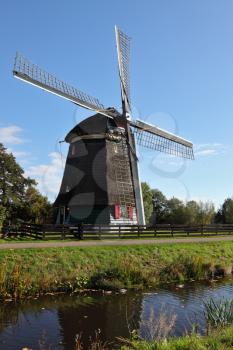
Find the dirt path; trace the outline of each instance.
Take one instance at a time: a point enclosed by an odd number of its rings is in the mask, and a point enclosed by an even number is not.
[[[182,238],[160,239],[142,239],[144,240],[136,239],[114,240],[88,241],[73,241],[65,242],[67,241],[57,242],[43,242],[7,243],[0,244],[0,249],[14,249],[37,248],[45,248],[68,247],[85,247],[108,246],[123,246],[132,245],[163,244],[190,243],[218,242],[221,241],[233,241],[233,236],[222,236],[220,237],[202,237]]]

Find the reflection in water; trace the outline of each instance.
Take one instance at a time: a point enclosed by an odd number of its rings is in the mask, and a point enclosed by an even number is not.
[[[0,306],[0,349],[9,350],[22,349],[25,345],[34,350],[40,349],[39,342],[45,342],[45,347],[51,346],[51,349],[66,350],[74,350],[76,334],[81,334],[86,350],[90,336],[94,337],[95,331],[100,329],[102,339],[113,341],[118,336],[128,337],[131,330],[138,329],[143,337],[143,320],[148,320],[152,308],[155,315],[159,314],[161,308],[177,314],[177,320],[173,335],[180,335],[191,330],[193,324],[198,322],[200,332],[205,328],[202,309],[203,301],[211,297],[218,298],[223,296],[229,299],[233,298],[233,283],[231,279],[215,283],[192,283],[187,285],[182,289],[173,287],[160,289],[156,291],[144,293],[138,292],[129,292],[125,295],[116,294],[108,295],[99,294],[68,296],[44,297],[37,300],[31,299],[17,304],[9,303]]]
[[[127,295],[100,295],[93,298],[86,298],[87,303],[82,303],[75,311],[72,303],[68,306],[63,307],[58,309],[58,316],[62,331],[63,340],[65,345],[65,349],[74,349],[74,338],[77,333],[82,333],[82,341],[87,344],[91,335],[93,338],[95,331],[99,329],[101,330],[100,338],[104,340],[114,341],[116,336],[122,336],[129,337],[129,331],[133,326],[138,328],[140,319],[142,300],[142,294],[137,295],[131,293]]]

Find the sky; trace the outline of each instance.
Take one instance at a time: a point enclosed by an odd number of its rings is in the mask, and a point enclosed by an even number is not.
[[[120,88],[118,74],[114,27],[115,23],[132,38],[131,73],[131,94],[133,106],[133,118],[138,118],[154,124],[171,132],[176,133],[194,143],[195,161],[187,161],[177,158],[172,158],[162,153],[139,148],[141,180],[148,182],[152,188],[158,188],[169,198],[174,196],[186,201],[191,200],[213,201],[217,208],[223,203],[224,199],[233,195],[232,177],[233,171],[233,39],[233,2],[229,0],[197,0],[193,1],[181,0],[125,0],[111,1],[103,0],[93,1],[89,0],[45,1],[34,2],[25,0],[15,1],[9,0],[1,3],[0,20],[0,140],[15,156],[27,175],[37,180],[39,190],[53,201],[58,193],[66,157],[67,147],[66,143],[60,143],[71,128],[92,113],[58,97],[31,86],[13,78],[12,71],[15,54],[17,50],[32,61],[64,81],[96,97],[106,106],[114,106],[120,109]]]

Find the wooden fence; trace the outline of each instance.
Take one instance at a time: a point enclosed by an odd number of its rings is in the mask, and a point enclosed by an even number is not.
[[[2,237],[28,237],[38,239],[44,239],[48,240],[53,239],[90,239],[133,238],[153,237],[196,236],[227,235],[233,235],[233,224],[222,224],[200,225],[183,225],[163,224],[159,224],[152,226],[128,225],[90,225],[86,224],[72,225],[53,225],[45,224],[39,225],[28,223],[23,223],[17,226],[12,225],[3,227],[2,232]]]

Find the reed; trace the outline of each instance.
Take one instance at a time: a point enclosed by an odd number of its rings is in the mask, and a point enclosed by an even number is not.
[[[160,341],[167,339],[171,334],[174,329],[177,317],[177,315],[162,307],[162,309],[156,314],[154,309],[152,307],[150,310],[149,316],[147,320],[145,320],[141,321],[140,325],[140,329],[141,329],[143,333],[145,338],[149,341],[157,340]]]
[[[222,328],[233,324],[233,298],[232,300],[228,300],[223,298],[218,300],[215,300],[212,298],[205,302],[204,303],[204,315],[206,320],[207,328],[207,335],[211,329],[214,328]]]
[[[113,344],[110,342],[101,340],[101,331],[96,329],[94,337],[90,336],[89,340],[88,349],[89,350],[111,350]],[[84,350],[84,347],[82,341],[82,334],[77,334],[75,340],[75,350]]]

